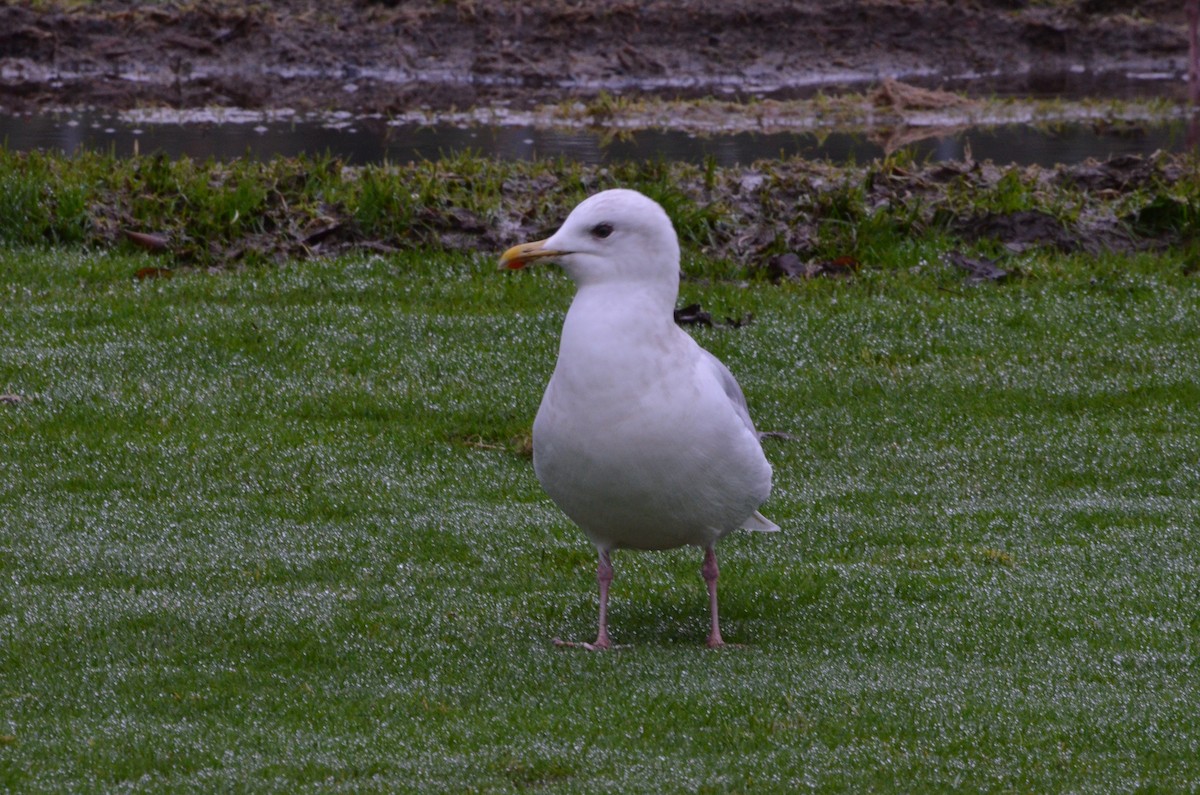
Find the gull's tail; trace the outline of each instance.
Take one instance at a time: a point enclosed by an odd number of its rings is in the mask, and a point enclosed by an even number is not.
[[[760,512],[756,511],[744,521],[741,527],[746,530],[760,532],[778,532],[780,527],[764,516]]]

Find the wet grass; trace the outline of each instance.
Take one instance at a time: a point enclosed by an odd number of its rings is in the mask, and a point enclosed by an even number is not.
[[[694,330],[741,378],[761,428],[791,432],[798,441],[767,441],[777,486],[764,511],[785,528],[781,535],[735,535],[721,545],[725,651],[704,651],[705,609],[696,551],[617,556],[612,622],[619,652],[592,654],[553,648],[552,637],[587,638],[594,629],[594,560],[586,542],[544,497],[520,448],[550,369],[570,284],[553,270],[497,275],[493,252],[362,255],[139,280],[132,275],[160,261],[134,252],[8,246],[0,251],[0,597],[0,788],[21,791],[795,791],[799,790],[1188,791],[1200,786],[1199,553],[1194,539],[1200,505],[1200,293],[1179,252],[1114,256],[1028,252],[1023,280],[969,287],[950,267],[896,254],[897,266],[840,280],[685,283],[683,301],[701,301],[716,317],[754,314],[749,326]]]

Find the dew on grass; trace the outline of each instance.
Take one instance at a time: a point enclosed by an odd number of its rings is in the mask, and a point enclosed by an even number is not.
[[[633,790],[656,775],[704,783],[670,752],[684,734],[657,729],[661,715],[751,716],[728,731],[716,720],[687,735],[709,758],[778,769],[778,781],[860,782],[862,769],[901,778],[918,766],[939,780],[1033,789],[1052,778],[1023,779],[1011,773],[1044,763],[1053,741],[1103,767],[1089,782],[1120,783],[1136,770],[1133,735],[1152,736],[1172,755],[1196,739],[1160,728],[1181,725],[1196,688],[1189,666],[1197,562],[1187,529],[1196,523],[1196,459],[1186,390],[1107,409],[1116,395],[1184,386],[1197,369],[1172,296],[1136,312],[1110,300],[1017,296],[1003,312],[949,298],[937,323],[924,304],[805,296],[805,312],[776,309],[727,340],[761,399],[754,405],[804,441],[771,446],[777,484],[770,508],[784,516],[785,533],[723,541],[725,619],[746,646],[732,654],[703,652],[703,593],[694,552],[619,557],[613,609],[633,647],[608,657],[558,654],[548,638],[595,630],[594,562],[590,546],[539,491],[526,462],[449,441],[463,427],[529,423],[550,365],[561,311],[498,319],[437,308],[380,311],[366,298],[372,279],[396,279],[384,264],[341,277],[305,267],[274,275],[97,291],[85,300],[114,303],[138,295],[138,333],[123,332],[121,311],[66,312],[63,302],[8,328],[0,358],[54,399],[33,407],[46,423],[0,445],[25,459],[26,479],[5,482],[0,549],[11,606],[0,631],[23,652],[18,721],[44,720],[47,754],[72,746],[49,704],[78,704],[77,736],[107,725],[104,742],[202,754],[235,731],[227,717],[201,723],[159,710],[187,708],[163,683],[199,679],[196,696],[228,699],[215,714],[239,718],[237,748],[273,747],[298,764],[394,761],[385,774],[450,788],[480,754],[498,761],[496,787],[506,787],[512,748],[530,758],[513,773],[539,781],[541,759],[565,755],[594,780]],[[527,730],[542,723],[583,734],[587,725],[613,725],[616,747],[598,762]],[[278,773],[263,755],[243,750],[186,780],[235,782]],[[1078,311],[1117,325],[1072,339]],[[298,729],[285,715],[321,713],[329,732]],[[1013,568],[981,562],[991,549],[1014,556]],[[464,270],[439,263],[430,273],[461,280]],[[460,337],[480,343],[447,350],[437,341]],[[48,657],[82,662],[77,670],[50,665]],[[777,351],[771,333],[797,339]],[[378,406],[422,402],[393,414]],[[880,317],[905,312],[892,331]]]

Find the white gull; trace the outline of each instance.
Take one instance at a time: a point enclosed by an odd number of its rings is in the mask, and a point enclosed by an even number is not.
[[[597,547],[600,606],[598,637],[589,649],[611,647],[607,618],[608,593],[613,574],[610,553],[616,549],[658,550],[693,544],[706,550],[701,572],[708,586],[711,617],[709,647],[723,646],[718,620],[716,541],[738,528],[770,532],[779,528],[756,510],[770,494],[772,470],[764,455],[742,391],[728,368],[673,322],[679,282],[679,245],[672,223],[661,206],[637,191],[618,189],[599,193],[578,204],[555,234],[544,240],[511,247],[501,258],[501,266],[516,270],[537,259],[560,262],[578,289],[564,321],[557,363],[533,424],[534,471],[547,493]]]

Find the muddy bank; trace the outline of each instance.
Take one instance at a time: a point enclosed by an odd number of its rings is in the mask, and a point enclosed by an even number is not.
[[[91,105],[119,109],[139,106],[327,109],[396,114],[423,107],[435,110],[500,104],[518,108],[611,92],[651,91],[671,96],[801,93],[820,87],[869,84],[887,77],[930,83],[967,76],[983,93],[993,89],[999,72],[1010,87],[1076,71],[1138,70],[1176,75],[1185,74],[1186,39],[1182,5],[1164,0],[1138,3],[1074,0],[1047,9],[1022,0],[979,0],[974,3],[889,0],[739,0],[718,4],[694,0],[649,3],[481,0],[317,3],[294,0],[252,6],[230,3],[150,4],[109,0],[85,5],[21,2],[0,8],[0,106],[10,112],[50,106]]]
[[[448,250],[489,260],[514,242],[548,235],[583,197],[608,187],[633,187],[653,197],[671,212],[686,255],[741,278],[756,272],[773,279],[850,276],[859,270],[896,267],[917,244],[962,254],[982,275],[1021,268],[1025,252],[1038,249],[1094,255],[1165,250],[1194,243],[1198,217],[1195,160],[1181,156],[1130,157],[1051,168],[1001,167],[989,162],[912,163],[902,158],[859,167],[837,167],[800,159],[763,161],[751,167],[724,168],[661,162],[637,162],[601,167],[565,162],[505,162],[469,156],[397,165],[350,168],[333,158],[240,159],[227,163],[158,157],[123,159],[87,153],[71,157],[0,150],[0,183],[12,186],[10,202],[0,207],[0,242],[141,246],[162,256],[164,264],[223,268],[359,251]]]

